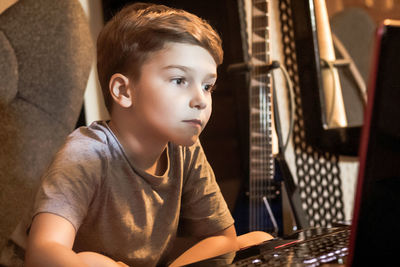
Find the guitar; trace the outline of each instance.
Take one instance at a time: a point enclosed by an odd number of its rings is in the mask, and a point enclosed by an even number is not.
[[[245,190],[246,194],[239,203],[241,206],[235,210],[236,217],[240,218],[237,222],[236,226],[238,233],[242,233],[259,230],[277,234],[281,224],[281,213],[280,182],[274,180],[274,161],[272,147],[272,110],[271,77],[269,66],[270,57],[269,50],[269,0],[251,0],[251,41],[249,51],[249,61],[245,64],[248,68],[249,78],[250,83],[249,88],[249,174],[248,183]]]
[[[282,192],[281,183],[285,186],[285,192],[288,199],[292,218],[297,228],[304,228],[309,226],[306,215],[301,205],[299,189],[295,184],[285,158],[285,152],[288,141],[291,136],[290,130],[284,145],[283,140],[276,96],[272,88],[272,70],[279,68],[284,72],[289,91],[293,92],[289,76],[284,68],[276,61],[270,62],[269,47],[269,31],[268,0],[252,0],[252,34],[251,51],[248,63],[242,64],[234,64],[231,69],[248,70],[250,75],[249,101],[250,119],[249,130],[249,180],[246,197],[242,197],[240,205],[235,214],[241,219],[237,221],[236,227],[239,234],[248,231],[262,230],[279,235],[283,233]],[[277,154],[272,148],[272,130],[276,130],[278,147]],[[291,122],[294,118],[294,93],[290,93]],[[243,223],[243,212],[245,204],[248,206],[247,219]]]
[[[268,37],[269,39],[269,0],[252,0],[251,53],[251,62],[253,67],[250,72],[249,105],[249,166],[249,231],[261,230],[277,231],[275,219],[271,214],[270,207],[270,200],[277,197],[273,194],[274,184],[274,163],[272,149],[272,121],[271,74],[264,68],[269,64],[270,58]]]

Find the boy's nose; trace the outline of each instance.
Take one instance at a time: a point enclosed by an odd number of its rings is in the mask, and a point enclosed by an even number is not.
[[[191,108],[201,109],[205,109],[207,106],[207,99],[205,95],[204,91],[201,86],[197,86],[191,91],[193,92],[189,104]]]

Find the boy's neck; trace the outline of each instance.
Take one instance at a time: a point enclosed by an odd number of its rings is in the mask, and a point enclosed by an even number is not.
[[[110,128],[116,136],[123,147],[128,156],[133,160],[135,165],[141,169],[151,174],[156,175],[160,175],[165,172],[167,161],[167,156],[165,152],[167,143],[157,143],[153,141],[149,142],[144,138],[139,137],[122,125],[112,120],[108,123]]]

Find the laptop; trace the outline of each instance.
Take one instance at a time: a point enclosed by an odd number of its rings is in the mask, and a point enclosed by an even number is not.
[[[368,90],[368,103],[366,108],[359,153],[359,171],[350,241],[350,249],[348,258],[349,266],[400,266],[400,262],[396,261],[400,246],[399,242],[400,238],[399,224],[400,212],[400,21],[386,20],[378,29],[376,35],[374,56]],[[384,265],[381,260],[386,260]]]
[[[283,238],[278,238],[226,255],[188,265],[191,266],[364,266],[400,266],[400,260],[395,256],[400,255],[400,128],[400,21],[386,20],[376,31],[375,46],[368,90],[368,102],[365,113],[359,152],[359,169],[353,215],[352,225],[342,225],[330,228],[317,228],[303,229]]]

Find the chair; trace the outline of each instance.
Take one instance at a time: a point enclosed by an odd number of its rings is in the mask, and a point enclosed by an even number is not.
[[[32,201],[32,197],[39,183],[41,176],[50,163],[54,155],[66,137],[75,127],[83,102],[83,97],[93,58],[93,45],[87,19],[78,0],[20,0],[0,15],[0,183],[0,251],[4,246],[7,239],[13,231]]]

